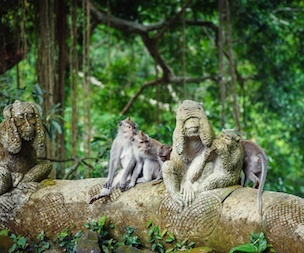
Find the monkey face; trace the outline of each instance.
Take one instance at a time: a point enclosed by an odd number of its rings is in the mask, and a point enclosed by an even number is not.
[[[125,121],[121,121],[119,124],[120,131],[122,131],[126,139],[127,138],[131,138],[129,139],[133,138],[137,131],[136,128],[137,127],[133,124],[131,124]]]
[[[12,116],[18,131],[22,139],[29,141],[34,139],[36,135],[36,121],[35,114],[32,107],[31,106],[26,104],[27,103],[23,103],[22,108],[19,108],[20,106],[14,104],[13,108],[12,109]]]
[[[137,146],[140,151],[146,154],[147,153],[149,152],[150,148],[150,143],[148,139],[144,138],[138,138],[137,141]]]
[[[199,119],[197,118],[190,118],[186,120],[184,124],[184,129],[185,135],[189,137],[194,136],[198,136],[199,134],[199,126],[200,128]]]
[[[172,147],[168,145],[162,145],[159,150],[159,154],[158,155],[160,158],[162,162],[164,162],[170,159],[170,155],[172,150]]]

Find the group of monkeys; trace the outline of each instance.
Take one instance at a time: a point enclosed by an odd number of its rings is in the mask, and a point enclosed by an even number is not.
[[[153,180],[155,184],[162,180],[162,174],[161,169],[162,165],[165,161],[170,159],[170,154],[172,150],[171,146],[162,143],[150,137],[142,131],[137,132],[137,126],[129,117],[124,120],[120,121],[118,125],[118,131],[116,137],[113,142],[110,153],[110,159],[108,175],[99,194],[92,197],[89,202],[91,204],[96,200],[103,197],[108,196],[111,194],[114,188],[119,187],[123,192],[135,186],[136,183],[141,183]],[[115,173],[117,167],[121,168]]]
[[[172,150],[171,146],[162,143],[150,137],[141,131],[137,132],[137,126],[129,117],[119,122],[117,135],[113,142],[110,153],[110,159],[108,175],[100,192],[91,198],[89,202],[91,204],[102,197],[109,196],[117,186],[123,191],[127,190],[135,186],[136,183],[141,183],[151,181],[155,184],[162,180],[162,166],[165,161],[170,159],[170,154]],[[244,179],[243,186],[247,186],[250,180],[254,183],[253,187],[258,189],[258,205],[260,213],[261,211],[261,197],[267,173],[267,157],[263,149],[258,145],[252,141],[248,140],[241,140],[244,151],[244,160],[243,165]],[[117,166],[121,170],[116,171]]]

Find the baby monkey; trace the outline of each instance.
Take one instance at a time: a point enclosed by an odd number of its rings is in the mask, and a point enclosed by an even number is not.
[[[107,178],[100,193],[92,197],[89,202],[91,204],[98,199],[105,196],[109,196],[113,190],[119,183],[122,176],[125,170],[129,164],[131,160],[133,155],[132,142],[133,137],[137,132],[136,125],[129,117],[124,120],[120,121],[118,125],[118,131],[111,148],[110,155],[109,170]],[[120,170],[115,174],[117,167],[120,167]]]
[[[170,160],[170,155],[172,151],[172,147],[169,145],[163,144],[157,141],[153,139],[152,138],[152,142],[153,140],[158,150],[158,155],[161,161],[161,167],[165,161]],[[162,182],[163,177],[162,172],[162,170],[160,170],[159,174],[156,179],[154,179],[152,184],[155,185],[161,182]],[[156,141],[156,144],[155,142]]]
[[[268,159],[266,154],[262,148],[258,145],[252,141],[248,140],[241,140],[241,144],[243,145],[244,151],[244,156],[243,171],[245,175],[243,186],[247,186],[249,179],[254,183],[253,187],[258,189],[258,194],[257,198],[258,204],[258,210],[261,215],[262,213],[262,194],[267,174],[267,169]]]

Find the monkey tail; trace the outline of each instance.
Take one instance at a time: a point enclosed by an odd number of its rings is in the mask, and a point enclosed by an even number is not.
[[[259,185],[257,198],[258,206],[258,210],[260,215],[262,215],[262,194],[266,178],[267,174],[267,165],[268,167],[267,157],[265,156],[261,153],[259,153],[258,156],[260,159],[262,168],[260,184]]]

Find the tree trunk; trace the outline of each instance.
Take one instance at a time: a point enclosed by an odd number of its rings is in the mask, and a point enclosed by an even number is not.
[[[277,253],[302,252],[304,240],[304,199],[284,193],[272,192],[263,192],[263,214],[260,218],[257,207],[257,189],[245,188],[237,186],[202,192],[197,196],[193,204],[189,207],[182,209],[169,197],[163,183],[152,187],[151,182],[139,184],[122,194],[118,189],[113,192],[109,199],[102,199],[95,202],[91,205],[88,204],[89,198],[99,192],[104,179],[85,179],[83,180],[46,180],[41,183],[44,187],[35,192],[31,196],[14,193],[17,189],[0,197],[5,198],[10,193],[10,199],[25,199],[24,203],[9,211],[10,216],[5,219],[1,213],[2,221],[0,228],[8,227],[12,232],[31,238],[35,238],[37,234],[44,230],[49,238],[53,238],[68,226],[74,234],[79,230],[85,230],[84,224],[99,219],[102,215],[107,215],[107,221],[115,225],[115,229],[110,229],[112,236],[117,239],[123,236],[125,227],[132,226],[144,246],[150,247],[146,224],[151,221],[162,230],[166,229],[174,234],[180,240],[187,238],[196,243],[195,246],[209,246],[219,252],[227,253],[232,247],[248,242],[250,233],[264,231],[269,243],[273,244]]]

